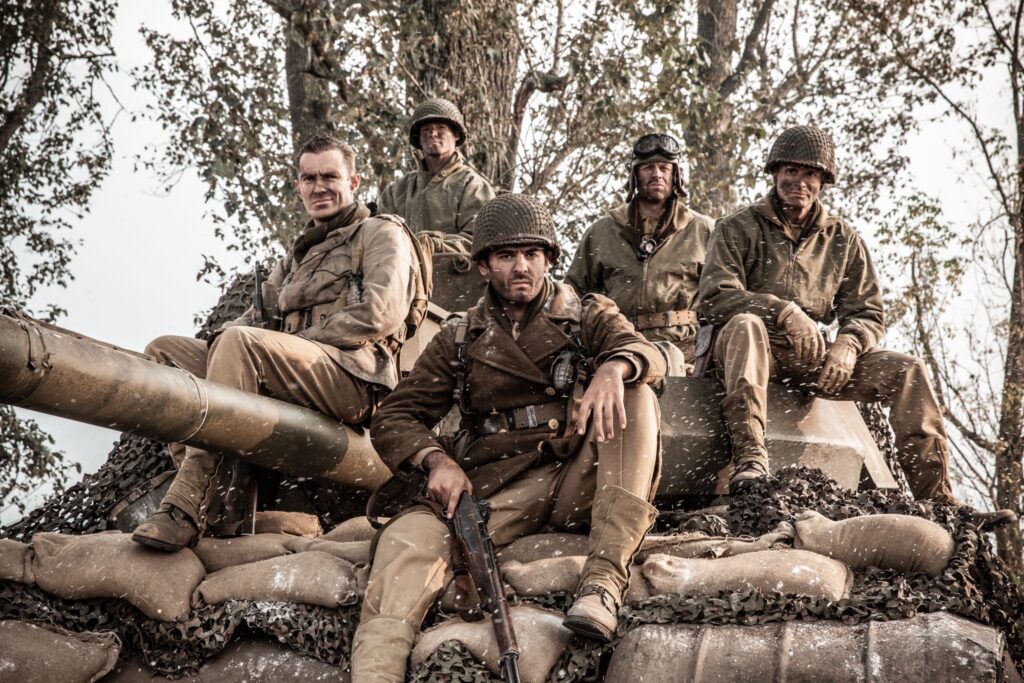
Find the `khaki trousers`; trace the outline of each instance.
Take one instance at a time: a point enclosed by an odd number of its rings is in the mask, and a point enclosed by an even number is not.
[[[237,326],[227,328],[208,346],[205,341],[179,336],[161,336],[147,346],[146,353],[161,362],[177,366],[199,377],[249,392],[261,394],[313,409],[345,422],[356,423],[363,421],[371,410],[371,395],[366,383],[349,375],[315,343],[293,335],[251,327]],[[230,479],[230,461],[223,456],[172,443],[171,450],[178,472],[163,502],[172,504],[186,512],[203,530],[212,503],[223,497]]]
[[[914,356],[885,350],[871,350],[860,355],[850,380],[838,393],[831,395],[816,393],[820,398],[880,403],[889,408],[889,420],[894,433],[898,459],[907,476],[915,498],[954,502],[948,476],[948,443],[942,416],[923,362]],[[729,320],[720,330],[714,350],[716,363],[726,391],[723,409],[734,444],[734,462],[738,464],[764,446],[767,383],[771,377],[787,385],[813,392],[823,363],[799,364],[788,345],[771,339],[761,318],[750,314],[740,314]]]
[[[591,518],[591,552],[582,582],[602,585],[618,600],[628,580],[628,565],[654,520],[653,496],[660,467],[659,437],[660,411],[652,389],[643,386],[626,390],[627,429],[604,443],[597,443],[592,425],[580,453],[570,460],[543,465],[527,471],[489,498],[492,508],[488,527],[496,546],[503,546],[524,535],[535,532],[548,525],[569,529]],[[352,668],[354,683],[403,682],[412,642],[429,608],[452,579],[450,560],[453,541],[449,527],[428,510],[418,508],[399,517],[385,528],[378,540],[353,647]],[[600,501],[623,517],[610,526],[607,520],[595,518]],[[627,529],[628,549],[620,551],[613,538],[621,529]],[[612,527],[610,534],[598,531]]]

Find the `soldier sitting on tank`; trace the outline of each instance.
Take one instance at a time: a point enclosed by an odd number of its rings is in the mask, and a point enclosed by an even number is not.
[[[602,295],[588,295],[581,300],[573,289],[546,276],[561,254],[549,212],[532,197],[507,193],[489,202],[477,216],[472,255],[489,288],[467,316],[448,323],[427,347],[412,372],[383,403],[372,424],[371,435],[377,451],[393,471],[424,468],[432,506],[418,505],[392,520],[379,537],[353,648],[353,681],[402,681],[415,634],[430,606],[451,579],[452,540],[444,518],[451,515],[464,491],[491,502],[489,530],[498,547],[549,525],[560,527],[590,526],[590,549],[575,601],[564,623],[585,636],[606,640],[614,633],[630,561],[657,515],[652,502],[659,470],[659,407],[649,384],[664,375],[664,359]],[[442,444],[430,429],[456,404],[460,407],[465,438]]]
[[[717,222],[709,244],[707,261],[700,280],[699,295],[704,316],[720,328],[713,348],[714,360],[726,389],[722,407],[732,444],[734,469],[729,486],[731,494],[740,491],[768,473],[769,460],[765,444],[767,385],[770,378],[827,399],[880,402],[888,408],[899,461],[916,499],[956,504],[948,479],[948,443],[941,412],[922,361],[916,357],[877,348],[885,330],[882,299],[878,280],[863,239],[844,219],[830,213],[818,198],[824,185],[836,183],[833,139],[825,132],[809,125],[787,128],[772,145],[765,168],[774,181],[770,193],[753,204]],[[985,525],[1006,523],[1014,518],[1010,511],[978,515]],[[835,342],[826,343],[819,325],[839,324]]]
[[[310,219],[283,260],[276,265],[262,289],[270,330],[254,326],[254,308],[221,328],[210,342],[178,336],[159,337],[145,351],[159,361],[174,364],[196,375],[218,383],[302,405],[352,425],[367,421],[383,393],[397,385],[398,373],[394,352],[405,332],[405,321],[414,297],[419,264],[408,229],[385,216],[371,219],[369,209],[353,199],[360,182],[352,147],[330,136],[316,136],[301,146],[297,158],[297,178],[295,186]],[[172,484],[159,510],[134,530],[134,541],[165,551],[173,551],[195,543],[205,527],[212,503],[222,502],[230,468],[224,456],[188,446]],[[353,265],[354,249],[361,249],[361,264]]]
[[[465,161],[459,149],[468,139],[463,115],[455,104],[445,99],[436,98],[424,101],[415,110],[409,129],[410,144],[421,154],[420,169],[407,174],[388,185],[378,200],[379,212],[400,215],[405,219],[430,253],[441,252],[468,253],[472,231],[471,221],[484,204],[495,196],[489,181]]]
[[[687,207],[683,176],[679,164],[681,145],[670,135],[648,134],[639,138],[633,146],[627,189],[627,202],[610,210],[588,229],[578,247],[565,280],[581,294],[596,292],[609,297],[645,337],[655,343],[668,359],[668,375],[685,375],[692,363],[698,318],[695,302],[700,273],[705,259],[706,245],[713,227],[712,219]]]

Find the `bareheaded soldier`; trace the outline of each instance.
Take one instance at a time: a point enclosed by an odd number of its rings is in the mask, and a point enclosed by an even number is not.
[[[679,143],[670,135],[648,134],[639,138],[634,145],[629,170],[627,202],[612,209],[589,228],[579,245],[565,280],[581,294],[595,292],[611,298],[623,313],[645,337],[655,343],[668,358],[668,375],[684,375],[692,362],[698,319],[695,303],[700,274],[705,258],[706,246],[713,227],[713,220],[688,208],[679,159],[682,151]]]
[[[364,682],[402,681],[415,634],[430,606],[452,578],[452,537],[446,522],[464,491],[490,501],[489,531],[498,547],[550,524],[569,528],[589,523],[590,548],[575,601],[566,618],[565,626],[586,636],[606,640],[613,635],[630,562],[657,513],[651,502],[659,469],[659,408],[649,384],[664,375],[664,358],[625,320],[611,300],[595,294],[580,299],[572,288],[547,278],[560,253],[550,212],[532,197],[507,193],[486,204],[477,217],[472,255],[489,286],[484,296],[465,318],[451,322],[432,340],[412,372],[383,403],[370,428],[376,450],[393,471],[418,467],[427,470],[427,491],[433,506],[419,505],[392,520],[379,537],[353,648],[353,680]],[[464,447],[443,446],[431,430],[454,405],[459,405],[468,438]]]
[[[472,231],[471,222],[484,204],[495,196],[489,181],[466,163],[459,149],[468,137],[463,117],[457,106],[448,100],[438,98],[425,100],[415,110],[409,130],[409,143],[421,153],[420,170],[405,175],[386,187],[377,203],[381,214],[396,214],[402,216],[416,233],[428,233],[419,239],[426,245],[434,244],[435,250],[441,250],[446,242],[454,241],[453,235],[463,236],[466,248]]]
[[[419,265],[412,238],[406,227],[385,217],[371,218],[369,209],[353,199],[360,182],[352,147],[331,137],[318,135],[305,143],[298,152],[296,190],[310,219],[283,260],[278,263],[263,286],[264,316],[270,329],[253,326],[259,319],[253,309],[221,328],[211,342],[176,336],[159,337],[145,351],[159,361],[172,363],[200,377],[249,392],[259,393],[314,409],[351,425],[366,422],[380,396],[398,383],[395,353],[405,335],[405,322],[416,293]],[[230,470],[223,455],[188,446],[172,484],[159,510],[134,530],[135,541],[167,552],[195,543],[206,526],[209,511],[222,503]]]
[[[773,190],[753,204],[719,221],[710,241],[699,294],[704,315],[720,329],[713,351],[726,392],[722,405],[732,443],[734,471],[729,490],[736,493],[768,473],[768,456],[764,441],[767,383],[771,378],[828,399],[880,402],[888,408],[899,460],[916,498],[955,504],[948,476],[949,449],[942,415],[923,362],[917,357],[877,348],[885,330],[879,281],[859,233],[818,201],[822,186],[836,182],[834,146],[829,134],[809,125],[787,128],[772,145],[764,171],[773,178]],[[978,516],[987,526],[1012,521],[1012,513],[1002,511]],[[836,341],[826,343],[819,326],[838,322]]]

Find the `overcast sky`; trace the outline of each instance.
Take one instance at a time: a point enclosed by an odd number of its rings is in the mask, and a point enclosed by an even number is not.
[[[186,173],[170,194],[159,194],[157,178],[135,169],[135,158],[146,146],[165,144],[164,131],[141,115],[135,118],[121,114],[113,127],[115,154],[111,174],[93,198],[91,213],[76,225],[74,235],[82,241],[70,266],[75,279],[69,289],[47,288],[38,293],[37,302],[58,304],[69,312],[59,325],[131,349],[142,350],[149,340],[161,334],[194,334],[193,315],[211,306],[219,296],[215,287],[194,280],[206,254],[213,255],[229,266],[237,261],[214,236],[213,224],[203,216],[205,187],[193,173]],[[976,179],[963,173],[961,164],[954,162],[950,146],[962,132],[954,125],[925,122],[921,133],[910,142],[906,151],[912,160],[912,174],[906,181],[942,199],[947,219],[966,222],[983,202]],[[173,22],[167,3],[120,3],[113,38],[120,70],[109,79],[118,97],[131,112],[142,113],[150,104],[149,93],[133,91],[130,71],[149,63],[150,55],[138,31],[144,19],[148,26],[165,28]],[[55,438],[57,447],[89,472],[96,471],[119,434],[115,432],[21,410],[38,421]],[[980,108],[1001,116],[1000,83],[994,80],[981,88]],[[854,223],[872,243],[870,219],[853,216]]]

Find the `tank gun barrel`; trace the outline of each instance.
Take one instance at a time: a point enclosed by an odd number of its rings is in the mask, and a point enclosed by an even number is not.
[[[275,399],[246,392],[198,378],[183,370],[157,363],[144,355],[130,352],[6,311],[0,314],[0,402],[169,442],[177,442],[237,457],[248,462],[296,476],[314,477],[373,491],[389,477],[389,471],[372,448],[366,430],[359,432],[318,412]]]

